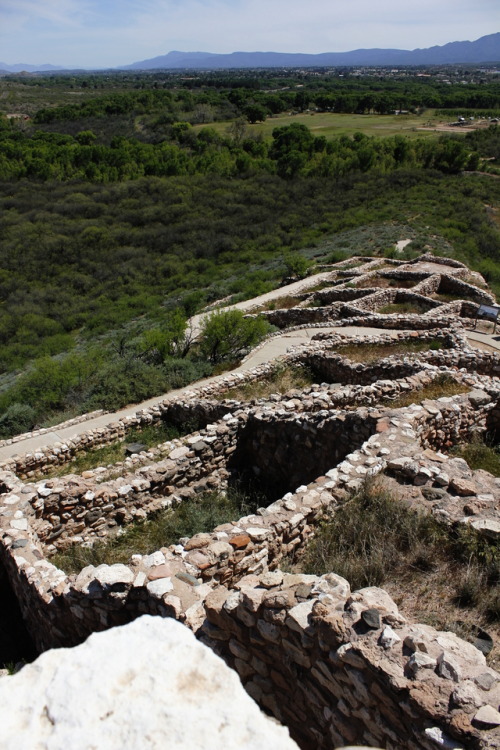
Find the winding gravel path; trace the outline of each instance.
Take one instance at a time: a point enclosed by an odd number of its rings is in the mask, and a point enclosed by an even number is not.
[[[64,442],[83,432],[100,427],[104,427],[109,423],[134,414],[138,411],[152,406],[164,400],[175,400],[181,398],[185,392],[222,380],[228,373],[200,380],[180,389],[173,390],[138,404],[132,405],[113,413],[107,413],[79,424],[60,429],[56,427],[51,431],[35,437],[29,437],[13,444],[0,446],[0,462],[15,455],[33,452],[44,446],[49,446],[59,442]],[[293,346],[309,341],[318,332],[341,332],[346,335],[353,337],[380,333],[382,329],[358,326],[345,326],[341,327],[332,325],[316,328],[304,328],[270,338],[264,345],[253,352],[232,372],[244,372],[264,363],[271,361],[284,354]],[[304,291],[329,277],[332,272],[323,272],[251,299],[243,301],[224,309],[237,309],[248,311],[269,301]],[[475,331],[467,333],[470,345],[500,351],[500,335],[492,335]],[[194,316],[191,320],[195,336],[199,329],[201,321],[207,313]],[[397,331],[384,328],[383,333],[395,335]]]

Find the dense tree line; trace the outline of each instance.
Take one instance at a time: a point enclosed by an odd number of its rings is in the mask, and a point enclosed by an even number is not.
[[[498,112],[500,105],[500,84],[494,82],[482,83],[445,83],[441,80],[415,76],[402,79],[388,78],[321,75],[291,76],[286,81],[268,78],[216,76],[207,74],[186,78],[165,74],[163,83],[153,82],[147,89],[97,95],[80,103],[40,109],[33,118],[37,124],[77,120],[93,116],[102,117],[128,113],[160,113],[165,117],[176,114],[195,122],[200,121],[203,106],[209,120],[244,116],[250,106],[261,106],[266,115],[279,114],[290,110],[301,111],[311,108],[338,113],[370,113],[387,114],[398,110],[419,111],[429,108],[448,110],[487,111]]]
[[[157,144],[143,143],[136,139],[116,136],[109,145],[98,143],[93,131],[83,131],[74,136],[37,131],[32,135],[5,127],[0,132],[0,179],[19,179],[54,180],[83,179],[104,183],[153,176],[165,177],[175,175],[214,174],[225,176],[247,175],[264,172],[291,178],[298,174],[339,177],[355,172],[377,171],[385,173],[401,168],[433,168],[449,173],[456,173],[466,168],[475,169],[478,163],[477,155],[460,139],[445,135],[437,140],[409,140],[399,136],[380,139],[357,133],[352,137],[342,136],[328,141],[322,136],[314,136],[306,126],[298,123],[274,129],[272,143],[254,137],[222,136],[210,127],[195,131],[186,123],[178,123],[171,128],[170,140]]]
[[[483,204],[498,204],[499,180],[456,177],[428,170],[406,169],[385,175],[374,172],[354,173],[341,178],[296,176],[292,181],[264,172],[244,179],[202,175],[165,178],[147,178],[119,183],[97,184],[82,181],[36,183],[29,181],[0,183],[0,317],[1,371],[8,371],[41,354],[57,355],[144,315],[161,320],[171,307],[181,305],[189,316],[198,306],[229,294],[252,296],[268,290],[283,275],[286,253],[320,241],[323,236],[349,228],[416,216],[423,227],[429,225],[453,242],[457,252],[476,264],[495,263],[500,256],[497,235],[490,224]]]

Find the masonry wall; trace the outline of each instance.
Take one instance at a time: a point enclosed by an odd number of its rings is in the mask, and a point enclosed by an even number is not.
[[[239,675],[249,694],[263,707],[289,728],[292,736],[304,750],[327,750],[349,744],[362,744],[396,750],[434,750],[438,747],[478,749],[498,746],[500,735],[498,728],[487,730],[476,718],[481,705],[497,706],[500,697],[499,676],[487,667],[484,656],[473,646],[448,633],[440,633],[429,627],[408,623],[387,594],[379,589],[364,589],[351,596],[347,581],[331,573],[322,577],[276,573],[242,581],[238,591],[216,588],[206,599],[207,620],[202,627],[202,640],[216,650]],[[363,619],[368,611],[371,625]]]
[[[326,508],[334,508],[343,492],[358,488],[365,477],[386,469],[417,485],[439,481],[441,487],[457,487],[463,463],[450,461],[448,468],[446,456],[421,454],[422,445],[444,446],[481,425],[485,426],[492,413],[498,413],[498,389],[494,399],[484,391],[391,412],[386,416],[376,410],[361,409],[344,415],[323,413],[309,414],[301,429],[294,414],[277,417],[269,433],[277,448],[282,435],[299,435],[297,454],[278,456],[259,441],[253,450],[257,461],[270,462],[269,476],[277,466],[286,467],[303,462],[312,451],[303,441],[305,434],[314,439],[314,432],[302,429],[307,424],[328,436],[328,425],[336,430],[345,416],[344,431],[330,433],[331,440],[324,452],[325,466],[310,466],[311,473],[324,472],[327,464],[333,466],[327,473],[250,516],[219,526],[210,533],[197,535],[189,540],[149,555],[135,555],[128,565],[106,565],[86,568],[77,576],[67,576],[45,559],[45,550],[33,526],[33,506],[25,485],[16,477],[5,473],[1,476],[4,491],[0,498],[0,556],[21,604],[27,625],[40,648],[73,644],[85,638],[90,632],[130,620],[144,612],[176,617],[194,626],[201,616],[200,604],[212,586],[219,583],[235,588],[246,575],[257,575],[278,566],[283,557],[291,554],[310,537]],[[446,510],[449,520],[459,522],[465,515],[464,506],[471,507],[471,498],[450,497],[450,504],[436,503],[437,511]],[[483,528],[485,523],[497,522],[498,510],[483,503],[469,511],[468,519]],[[265,433],[273,417],[263,413],[254,419]],[[425,499],[424,508],[433,513],[434,504]],[[347,446],[352,451],[337,463]],[[343,447],[340,455],[334,441]],[[247,438],[254,435],[250,426]],[[185,455],[187,462],[196,460]]]
[[[303,420],[287,415],[277,419],[264,413],[251,413],[245,427],[241,433],[234,453],[227,467],[239,476],[243,474],[248,477],[248,481],[256,483],[269,497],[273,499],[312,481],[339,463],[346,455],[359,448],[375,429],[376,418],[370,416],[369,410],[361,408],[355,412],[326,415],[308,414]]]

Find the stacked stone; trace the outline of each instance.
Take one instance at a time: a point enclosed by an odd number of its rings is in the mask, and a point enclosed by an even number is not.
[[[397,606],[383,590],[371,587],[351,594],[346,580],[332,573],[321,577],[276,572],[243,578],[232,592],[220,586],[207,596],[205,603],[207,621],[203,624],[200,637],[228,662],[238,673],[250,695],[290,729],[291,734],[301,747],[329,748],[354,743],[385,747],[391,750],[434,750],[438,747],[483,749],[497,747],[500,740],[500,675],[487,667],[484,655],[476,648],[450,633],[439,632],[428,626],[410,624],[398,611]]]
[[[84,422],[100,416],[104,414],[104,410],[95,410],[95,411],[67,420],[59,424],[56,428],[52,427],[42,428],[25,433],[19,434],[7,439],[0,440],[0,447],[17,443],[26,439],[50,433],[56,429],[62,429],[83,423]]]
[[[126,523],[144,518],[154,511],[167,508],[198,493],[226,486],[226,464],[234,448],[240,420],[230,416],[183,440],[178,440],[162,445],[169,455],[151,466],[139,468],[134,474],[128,474],[107,482],[96,482],[95,476],[77,477],[73,475],[58,479],[40,482],[23,490],[36,516],[31,522],[41,541],[57,548],[64,548],[71,544],[85,542],[96,537],[102,537]]]
[[[261,573],[279,564],[282,557],[300,549],[328,508],[333,509],[344,491],[358,488],[366,476],[377,474],[387,467],[397,475],[399,471],[407,484],[410,473],[416,487],[432,490],[446,487],[448,508],[439,497],[440,507],[433,506],[432,495],[424,496],[430,510],[443,521],[452,506],[458,509],[457,520],[462,522],[481,521],[476,530],[491,534],[498,516],[498,490],[478,486],[474,498],[458,494],[468,488],[459,483],[460,462],[434,452],[421,454],[421,440],[429,442],[437,425],[445,434],[454,435],[457,423],[461,424],[459,435],[466,435],[476,425],[486,425],[489,414],[498,413],[498,402],[485,393],[439,400],[385,415],[364,408],[355,412],[305,415],[257,413],[245,420],[245,428],[237,439],[247,443],[229,455],[236,468],[242,459],[256,473],[269,471],[269,459],[274,449],[273,469],[283,467],[280,481],[294,482],[290,451],[297,464],[297,446],[301,445],[302,469],[315,477],[328,465],[337,465],[310,485],[303,486],[255,514],[216,528],[212,533],[199,535],[167,549],[160,549],[161,558],[135,556],[130,565],[89,567],[76,578],[68,577],[44,559],[44,551],[32,526],[34,509],[27,499],[24,486],[17,478],[4,474],[0,522],[2,529],[1,556],[36,641],[42,647],[73,643],[95,630],[132,619],[140,612],[149,612],[197,623],[202,615],[200,601],[207,591],[199,587],[219,582],[233,587],[244,575]],[[324,446],[314,459],[315,450],[318,445]],[[465,504],[459,509],[457,497]],[[398,464],[397,459],[409,457]]]

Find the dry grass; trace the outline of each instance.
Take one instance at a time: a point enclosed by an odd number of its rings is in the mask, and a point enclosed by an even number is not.
[[[231,389],[215,396],[217,400],[231,399],[246,402],[256,399],[266,398],[273,394],[283,394],[293,389],[302,389],[316,382],[312,373],[307,367],[290,366],[278,368],[265,379],[253,381]]]
[[[406,289],[411,288],[417,284],[417,280],[410,280],[380,277],[372,277],[356,283],[356,288],[395,288]]]
[[[395,408],[400,408],[408,406],[415,403],[421,403],[424,399],[431,400],[435,400],[442,397],[449,397],[465,393],[470,391],[470,387],[457,383],[451,376],[443,374],[438,376],[433,382],[420,389],[403,393],[394,399],[385,399],[381,404]]]
[[[258,307],[252,309],[252,314],[267,311],[271,311],[281,309],[289,309],[294,307],[298,305],[302,300],[293,296],[287,295],[282,297],[274,299]],[[307,291],[311,291],[308,288]]]
[[[376,312],[380,314],[422,314],[428,311],[424,307],[415,303],[409,302],[402,303],[393,303],[380,307]]]
[[[346,345],[338,348],[335,352],[355,362],[368,363],[377,361],[383,358],[395,355],[402,355],[431,350],[439,350],[445,347],[443,342],[438,339],[423,341],[416,339],[409,339],[405,341],[383,344],[359,343]]]
[[[446,303],[462,299],[464,299],[464,295],[449,294],[441,293],[435,293],[431,295],[432,299]]]
[[[304,291],[311,292],[320,291],[325,289],[327,288],[331,288],[336,286],[336,282],[332,281],[324,281],[314,285],[316,286],[309,287]]]
[[[428,514],[414,510],[404,500],[404,488],[396,495],[382,477],[369,481],[322,525],[294,569],[319,575],[332,571],[348,579],[353,590],[367,586],[384,586],[405,615],[440,629],[453,630],[462,637],[472,638],[472,628],[480,626],[494,636],[500,635],[500,550],[476,534],[472,529],[463,527],[456,531],[449,531]],[[489,658],[493,666],[500,658],[500,648],[496,645]]]

